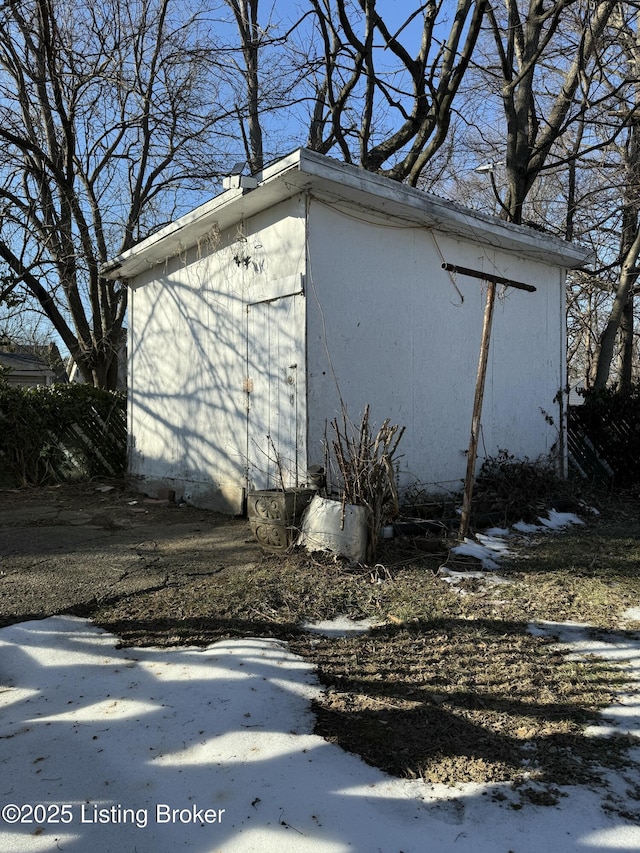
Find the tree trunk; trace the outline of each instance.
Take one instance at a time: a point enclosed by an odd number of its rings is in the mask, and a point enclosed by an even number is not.
[[[0,2],[0,225],[0,258],[6,262],[31,310],[45,315],[75,361],[85,381],[111,389],[116,387],[118,350],[127,302],[126,286],[100,276],[101,265],[171,218],[177,193],[199,188],[221,172],[213,153],[219,144],[216,76],[211,73],[211,52],[202,48],[199,14],[183,10],[177,0],[151,0],[137,5],[114,0],[97,0],[89,4],[66,4],[59,0],[43,2]]]
[[[633,336],[633,291],[638,277],[637,266],[640,255],[640,202],[638,196],[640,189],[640,150],[638,144],[638,127],[634,125],[630,129],[625,154],[624,184],[620,256],[622,261],[619,281],[609,319],[600,339],[597,357],[597,365],[594,385],[596,389],[604,388],[609,380],[619,330],[626,322],[625,337],[618,387],[622,391],[622,386],[631,387],[631,363]]]
[[[621,360],[618,387],[618,392],[625,395],[631,391],[633,381],[634,353],[634,307],[633,288],[629,294],[628,298],[623,309],[620,329],[621,333]]]
[[[264,163],[263,146],[263,137],[260,114],[260,84],[259,65],[261,48],[260,43],[260,29],[258,23],[259,0],[225,0],[233,12],[240,37],[241,48],[244,61],[242,72],[247,99],[246,109],[240,113],[245,112],[248,134],[242,129],[250,171],[254,173],[261,171]]]
[[[598,352],[594,388],[599,389],[606,387],[609,378],[615,350],[615,345],[625,309],[629,300],[631,291],[637,279],[638,274],[635,270],[640,252],[640,231],[638,231],[632,244],[626,255],[623,265],[610,316],[600,338]]]

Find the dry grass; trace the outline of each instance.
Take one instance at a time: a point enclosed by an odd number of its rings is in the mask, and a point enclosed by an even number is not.
[[[592,660],[568,661],[548,639],[529,634],[528,623],[539,620],[586,622],[605,632],[619,627],[622,612],[640,599],[640,502],[632,497],[615,500],[600,499],[602,514],[590,518],[586,526],[520,544],[517,555],[505,562],[504,573],[512,583],[495,587],[472,581],[455,590],[436,575],[438,566],[449,558],[447,540],[430,545],[435,551],[420,551],[412,540],[384,544],[376,567],[354,569],[328,558],[314,559],[303,553],[266,557],[259,565],[173,586],[106,607],[93,614],[97,622],[120,635],[125,643],[150,644],[208,643],[223,636],[263,635],[287,638],[296,652],[312,659],[327,690],[316,708],[318,732],[393,774],[439,782],[537,779],[552,784],[594,779],[600,767],[623,761],[628,742],[586,738],[584,730],[624,684],[623,672]],[[367,635],[346,639],[324,639],[300,631],[302,621],[325,620],[341,615],[374,618],[380,625]]]

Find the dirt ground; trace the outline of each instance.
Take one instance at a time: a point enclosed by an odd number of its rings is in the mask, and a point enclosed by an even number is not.
[[[186,506],[178,507],[167,502],[152,500],[106,481],[79,485],[33,489],[0,489],[0,625],[62,613],[91,615],[97,606],[126,600],[174,585],[192,584],[199,579],[230,570],[243,571],[261,559],[261,551],[251,536],[246,520],[234,519]]]
[[[273,636],[288,640],[293,651],[311,659],[326,690],[315,706],[316,732],[391,774],[433,782],[510,781],[518,785],[534,756],[538,779],[550,785],[593,778],[592,767],[623,761],[629,743],[597,742],[581,734],[624,683],[622,676],[587,662],[564,661],[550,640],[529,635],[526,622],[537,619],[588,621],[602,630],[614,628],[623,609],[638,601],[640,523],[639,500],[616,505],[614,513],[598,516],[577,534],[547,538],[506,570],[511,581],[508,587],[477,587],[477,581],[456,592],[438,576],[438,566],[452,557],[446,539],[432,541],[435,550],[393,543],[377,567],[350,567],[334,560],[299,554],[266,556],[251,535],[247,520],[146,498],[115,481],[32,489],[0,489],[0,626],[65,613],[91,618],[130,646],[206,645],[228,636]],[[331,619],[338,615],[372,619],[378,626],[366,635],[340,639],[320,637],[301,630],[303,622]]]

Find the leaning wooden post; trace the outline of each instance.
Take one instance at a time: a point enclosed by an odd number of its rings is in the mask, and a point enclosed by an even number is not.
[[[496,275],[444,262],[441,267],[447,271],[482,279],[487,283],[487,290],[481,343],[473,410],[471,432],[467,463],[459,537],[464,538],[468,533],[475,474],[484,390],[491,332],[496,285],[500,284],[529,292],[536,292],[534,286]]]
[[[470,439],[467,460],[467,464],[459,536],[462,540],[468,533],[475,474],[479,436],[481,427],[481,418],[492,323],[496,284],[491,280],[487,284],[487,293],[485,305],[483,324],[473,409]]]

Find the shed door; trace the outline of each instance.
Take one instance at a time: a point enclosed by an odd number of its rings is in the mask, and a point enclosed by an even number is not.
[[[263,489],[295,486],[304,481],[306,466],[304,417],[306,412],[304,353],[304,297],[300,292],[271,300],[247,305],[247,463],[248,489]]]

